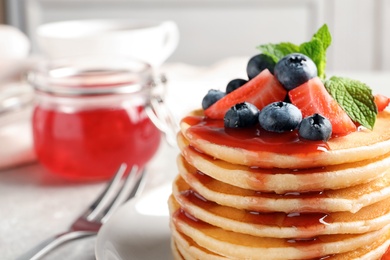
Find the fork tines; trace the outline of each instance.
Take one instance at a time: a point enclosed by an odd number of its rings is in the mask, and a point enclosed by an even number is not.
[[[122,163],[116,173],[107,186],[97,199],[93,202],[86,213],[85,212],[87,220],[91,221],[95,221],[103,223],[109,218],[116,209],[126,201],[131,198],[137,195],[140,191],[140,186],[143,179],[143,171],[139,169],[137,165],[132,166],[126,177],[126,169],[128,168],[126,163]]]

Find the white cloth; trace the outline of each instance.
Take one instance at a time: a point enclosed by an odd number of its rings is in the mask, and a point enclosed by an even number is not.
[[[32,148],[32,138],[30,121],[32,104],[30,102],[32,99],[32,89],[28,86],[22,83],[24,75],[31,63],[28,57],[30,50],[30,40],[20,30],[12,26],[6,25],[0,25],[0,169],[17,166],[21,164],[27,163],[35,160],[35,155]],[[15,104],[15,98],[20,98],[28,102],[28,105],[5,114],[3,107]]]
[[[14,82],[1,85],[0,88],[0,170],[6,168],[16,166],[36,160],[36,158],[33,148],[31,120],[33,105],[33,92],[31,87],[21,82]],[[22,104],[18,105],[20,101]]]
[[[27,110],[20,111],[13,114],[15,121],[4,123],[0,122],[0,170],[2,169],[16,166],[34,161],[35,161],[36,157],[33,148],[33,143],[32,139],[30,117],[31,109],[25,109]]]

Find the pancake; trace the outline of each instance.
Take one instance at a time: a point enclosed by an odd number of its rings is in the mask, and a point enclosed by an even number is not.
[[[352,251],[346,252],[347,253],[332,255],[325,259],[330,260],[352,260],[350,259],[359,260],[373,260],[378,259],[376,260],[382,259],[382,257],[386,252],[390,245],[390,235],[388,234],[387,234],[369,243]]]
[[[379,239],[373,241],[367,245],[358,248],[358,249],[344,253],[338,254],[329,255],[322,258],[328,260],[371,260],[380,259],[390,245],[390,241],[389,237],[384,236]],[[172,237],[173,236],[177,246],[177,250],[186,258],[173,258],[177,260],[185,259],[189,260],[196,259],[220,260],[229,258],[217,255],[198,245],[190,238],[180,233],[173,228],[172,233],[173,231]],[[249,257],[245,259],[250,259]]]
[[[386,226],[378,231],[374,231],[361,234],[352,234],[324,235],[309,239],[292,239],[274,238],[253,236],[236,232],[228,231],[199,220],[194,217],[184,213],[174,201],[170,198],[171,225],[179,232],[191,238],[198,245],[216,254],[224,256],[231,259],[247,259],[249,255],[251,259],[310,259],[317,258],[329,255],[344,253],[355,250],[368,244],[372,244],[372,241],[379,240],[385,236],[388,241],[390,227]]]
[[[266,133],[263,129],[261,136],[258,129],[252,129],[248,130],[236,129],[225,131],[223,124],[223,120],[214,120],[204,118],[202,110],[193,111],[192,115],[183,119],[180,124],[181,132],[192,146],[198,150],[215,158],[234,164],[265,168],[282,168],[293,169],[318,167],[358,162],[376,158],[384,155],[390,152],[390,112],[384,111],[378,114],[374,129],[371,131],[362,129],[342,137],[332,138],[326,143],[321,143],[310,141],[300,141],[296,133],[292,133],[290,139],[286,140],[281,140],[281,135]],[[279,148],[283,145],[283,149]]]
[[[318,192],[311,192],[305,193],[293,192],[282,194],[270,193],[266,193],[240,188],[214,179],[202,173],[187,162],[182,156],[178,156],[177,161],[179,172],[183,179],[195,190],[208,200],[213,201],[219,204],[240,209],[269,212],[271,211],[286,212],[325,212],[348,211],[353,213],[358,211],[363,207],[390,197],[390,167],[382,178],[378,178],[370,182],[342,189],[334,190],[325,190]],[[226,176],[229,173],[225,172]]]
[[[206,249],[201,247],[194,242],[191,238],[182,234],[176,230],[174,226],[172,228],[172,235],[173,239],[175,242],[176,247],[182,256],[183,255],[186,260],[198,259],[217,260],[222,260],[227,259],[226,257],[219,255],[216,254]]]
[[[176,243],[174,242],[176,241],[171,240],[171,250],[173,257],[174,260],[181,260],[185,259],[180,252],[180,250],[178,248]],[[189,259],[188,256],[186,259],[190,260]]]
[[[322,258],[328,260],[370,260],[381,259],[381,257],[386,251],[390,244],[389,236],[382,236],[381,238],[371,242],[355,250],[344,253],[338,254],[329,255]],[[198,245],[190,238],[179,232],[173,228],[172,235],[178,247],[179,252],[186,256],[185,260],[186,259],[190,260],[194,259],[205,260],[203,259],[212,260],[218,260],[229,259],[219,255],[217,255]],[[175,258],[175,260],[181,260],[181,258]],[[250,259],[249,257],[245,259]]]
[[[180,205],[182,210],[200,220],[223,229],[250,235],[264,237],[286,238],[297,237],[302,238],[313,237],[321,235],[338,234],[351,234],[364,233],[380,229],[384,226],[390,224],[390,199],[384,200],[366,207],[356,213],[345,212],[325,213],[296,213],[268,212],[248,211],[220,205],[214,202],[206,200],[187,185],[182,178],[177,178],[174,187],[173,195],[175,199]]]
[[[185,144],[185,141],[180,134],[178,138],[179,147],[187,162],[203,173],[211,177],[234,186],[265,192],[273,192],[283,194],[292,191],[296,192],[317,191],[321,191],[327,189],[339,189],[364,183],[382,177],[390,167],[390,156],[387,154],[377,158],[354,163],[316,168],[303,169],[299,170],[293,169],[267,169],[256,167],[250,167],[241,165],[237,165],[205,155]]]
[[[188,260],[199,259],[216,260],[227,259],[224,257],[216,254],[204,248],[202,248],[198,245],[190,238],[178,232],[175,227],[171,221],[170,226],[172,234],[171,245],[173,247],[174,255],[174,259],[177,260],[185,259]],[[169,206],[170,211],[174,211],[178,206],[176,202],[170,199]]]
[[[172,232],[172,247],[177,259],[293,259],[370,259],[381,259],[390,245],[390,112],[386,111],[378,114],[374,130],[361,129],[345,136],[331,138],[328,142],[300,140],[296,131],[281,134],[266,132],[258,126],[241,129],[224,128],[223,121],[205,118],[202,111],[194,111],[182,120],[177,138],[180,152],[177,158],[178,174],[173,183],[171,195],[168,202],[170,211],[170,225]]]

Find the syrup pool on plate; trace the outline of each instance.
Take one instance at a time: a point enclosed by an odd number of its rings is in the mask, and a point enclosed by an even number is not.
[[[150,67],[143,63],[113,59],[95,60],[97,59],[85,59],[72,61],[71,65],[47,65],[34,73],[30,79],[36,90],[36,103],[32,119],[35,150],[40,163],[52,173],[74,180],[100,180],[110,178],[122,162],[143,167],[153,156],[159,147],[161,136],[160,132],[150,119],[145,108],[150,102],[154,85]]]

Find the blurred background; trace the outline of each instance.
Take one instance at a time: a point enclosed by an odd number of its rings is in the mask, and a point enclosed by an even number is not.
[[[109,18],[172,20],[178,24],[180,32],[180,45],[167,62],[182,62],[198,65],[209,65],[223,58],[233,56],[251,56],[257,53],[256,45],[271,42],[290,41],[296,43],[309,40],[312,35],[323,23],[327,23],[333,36],[333,43],[328,52],[328,69],[335,70],[390,70],[390,9],[390,1],[382,0],[246,0],[93,0],[0,0],[1,6],[0,18],[1,22],[16,26],[29,36],[32,42],[32,52],[38,51],[34,42],[34,32],[38,25],[47,22],[76,19]]]

